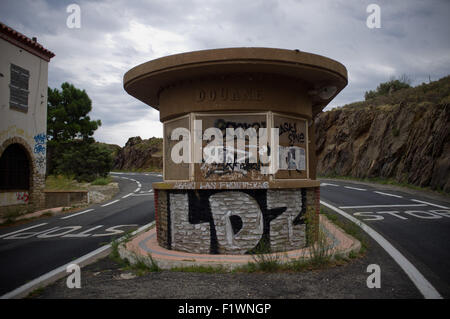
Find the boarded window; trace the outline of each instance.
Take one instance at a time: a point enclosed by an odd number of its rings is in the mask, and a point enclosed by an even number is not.
[[[26,152],[24,148],[18,144],[13,144],[7,147],[0,158],[0,190],[28,190],[30,181],[30,172],[29,161]]]
[[[10,107],[16,109],[27,112],[28,108],[29,82],[29,71],[11,63],[11,72],[10,95]]]

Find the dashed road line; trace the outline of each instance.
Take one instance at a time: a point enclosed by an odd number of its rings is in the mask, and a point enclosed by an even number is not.
[[[433,206],[444,209],[450,209],[449,207],[439,205],[427,202],[414,199],[411,199],[412,201],[425,204]]]
[[[382,195],[394,197],[399,198],[403,198],[402,196],[398,195],[391,194],[387,193],[379,192],[380,191],[375,191],[373,192],[381,195]]]
[[[359,188],[347,186],[344,186],[344,188],[355,190],[362,191],[368,191],[365,189]]]
[[[399,205],[371,205],[353,206],[341,206],[338,208],[343,209],[350,209],[369,208],[381,208],[400,207],[415,207],[428,206],[424,204],[401,204]]]
[[[339,185],[328,183],[320,183],[320,186],[330,186],[339,187]]]
[[[412,263],[408,260],[391,244],[377,232],[358,219],[340,209],[329,204],[321,200],[320,203],[355,223],[360,227],[370,236],[392,257],[408,276],[421,293],[426,299],[443,299],[439,293],[432,285],[419,271]]]
[[[101,207],[105,207],[115,203],[119,201],[120,200],[115,200],[113,201],[103,205],[101,205]]]
[[[94,210],[95,209],[89,209],[81,212],[75,213],[71,215],[60,218],[64,220],[65,219],[66,219],[80,215]]]

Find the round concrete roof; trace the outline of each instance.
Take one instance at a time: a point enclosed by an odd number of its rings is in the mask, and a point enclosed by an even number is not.
[[[315,108],[323,109],[347,84],[347,70],[341,63],[323,56],[294,50],[267,48],[227,48],[223,49],[204,50],[172,55],[146,62],[131,69],[124,76],[124,88],[130,95],[159,110],[159,92],[166,87],[179,81],[231,74],[254,73],[259,73],[289,76],[300,80],[308,86],[308,90],[312,90],[312,101]],[[331,94],[319,95],[321,90],[329,91],[331,86]]]

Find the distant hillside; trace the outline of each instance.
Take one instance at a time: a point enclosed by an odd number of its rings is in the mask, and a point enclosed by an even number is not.
[[[450,192],[450,75],[441,80],[406,89],[365,101],[354,103],[322,113],[316,119],[317,170],[320,175],[354,176],[359,178],[374,177],[389,178],[401,183],[406,183]]]
[[[450,75],[437,81],[411,88],[400,90],[384,96],[379,96],[369,100],[354,103],[322,113],[316,119],[317,170],[320,176],[345,176],[363,178],[381,178],[392,179],[400,183],[405,183],[442,190],[450,194]],[[162,169],[162,138],[152,138],[144,141],[139,137],[131,137],[125,147],[117,151],[114,168],[124,170],[137,170]]]
[[[151,137],[153,138],[143,140],[139,137],[130,137],[125,146],[118,151],[115,157],[113,169],[122,170],[130,170],[161,171],[163,166],[162,157],[162,138]]]

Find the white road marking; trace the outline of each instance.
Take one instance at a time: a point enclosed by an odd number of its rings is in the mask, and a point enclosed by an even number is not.
[[[381,208],[400,207],[416,207],[427,206],[424,204],[402,204],[400,205],[374,205],[356,206],[341,206],[338,208],[345,209],[351,209],[368,208]]]
[[[22,229],[12,232],[6,234],[0,235],[0,238],[7,237],[14,234],[31,229],[39,227],[48,224],[46,223],[43,223],[36,225],[26,228]]]
[[[370,218],[363,218],[363,220],[368,220],[372,221],[377,220],[384,220],[384,217],[382,216],[373,215],[373,213],[371,212],[357,212],[352,215],[356,216],[367,217],[372,217]]]
[[[339,185],[328,183],[320,183],[320,186],[330,186],[339,187]]]
[[[443,299],[439,293],[424,276],[420,273],[418,269],[401,254],[397,249],[378,233],[374,230],[356,218],[338,208],[331,205],[321,200],[320,203],[345,217],[355,223],[365,231],[370,236],[392,257],[408,276],[414,284],[426,299]]]
[[[449,207],[439,205],[427,202],[414,199],[412,199],[412,201],[421,203],[433,206],[444,209],[450,209]]]
[[[114,201],[113,201],[103,205],[101,205],[101,207],[105,207],[115,203],[119,201],[120,200],[116,200]]]
[[[430,212],[423,211],[419,211],[415,210],[417,211],[405,211],[406,214],[419,218],[424,219],[438,219],[442,218],[442,216],[434,214]]]
[[[136,193],[140,191],[140,187],[138,188],[134,191]]]
[[[32,290],[37,288],[48,281],[53,282],[58,279],[63,277],[67,274],[66,270],[69,265],[74,263],[83,266],[91,259],[106,252],[111,249],[111,244],[107,244],[77,259],[55,269],[25,284],[1,296],[0,295],[0,299],[9,299],[26,296],[26,292],[31,292]],[[147,224],[132,232],[131,237],[149,228],[155,224],[155,221]],[[127,238],[125,235],[117,240],[117,242],[121,242]],[[42,224],[31,227],[32,228],[40,226],[47,223]]]
[[[366,191],[366,189],[358,188],[354,187],[344,186],[345,188],[355,190],[362,191]]]
[[[398,195],[391,194],[387,193],[380,192],[378,191],[374,191],[374,193],[380,194],[382,195],[394,197],[399,198],[403,198],[402,196]]]
[[[62,219],[66,219],[80,215],[94,210],[95,209],[90,209],[80,212],[67,216],[60,218]]]
[[[132,193],[130,193],[122,197],[122,199],[126,198],[134,194]]]
[[[382,211],[380,212],[375,212],[378,214],[388,214],[392,216],[396,217],[403,220],[407,220],[409,218],[404,217],[400,215],[399,216],[399,211]]]

